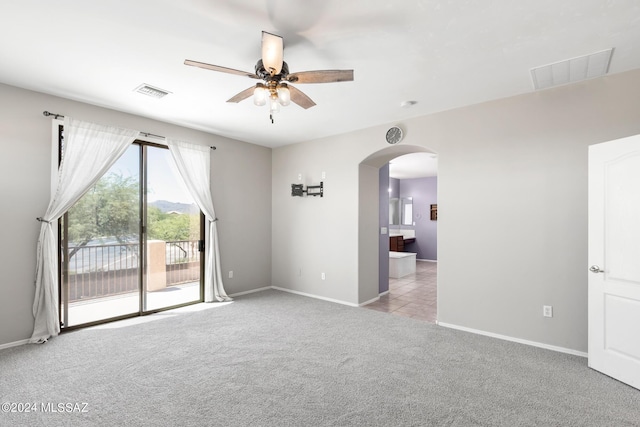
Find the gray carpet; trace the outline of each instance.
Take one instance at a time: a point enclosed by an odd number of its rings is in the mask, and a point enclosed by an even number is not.
[[[168,312],[142,318],[145,322],[126,326],[122,323],[64,334],[43,345],[27,345],[0,351],[0,402],[35,403],[30,413],[0,413],[0,426],[63,426],[67,425],[136,426],[577,426],[640,426],[640,392],[587,368],[585,358],[568,355],[448,329],[411,319],[359,308],[354,308],[275,291],[266,291],[237,298],[232,304],[179,314]]]

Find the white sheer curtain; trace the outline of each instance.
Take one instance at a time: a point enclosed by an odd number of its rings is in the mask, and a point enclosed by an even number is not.
[[[205,232],[207,236],[208,244],[205,251],[205,293],[204,298],[205,302],[222,301],[229,301],[233,299],[228,297],[223,286],[219,252],[216,218],[211,194],[210,179],[210,147],[190,143],[183,141],[173,140],[168,138],[167,143],[181,175],[192,196],[204,214],[207,220]]]
[[[58,309],[57,264],[57,241],[54,232],[58,219],[81,198],[84,193],[93,186],[127,149],[138,135],[138,131],[98,125],[65,117],[64,126],[64,150],[62,162],[59,166],[57,188],[41,221],[41,228],[37,248],[37,256],[35,290],[33,313],[35,320],[33,333],[30,342],[34,343],[46,341],[49,337],[57,335],[60,330]]]

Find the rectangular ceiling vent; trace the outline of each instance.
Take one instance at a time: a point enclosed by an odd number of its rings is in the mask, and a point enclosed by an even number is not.
[[[171,92],[146,84],[142,84],[135,88],[134,91],[145,95],[159,99],[171,93]]]
[[[610,62],[613,50],[612,48],[586,55],[538,67],[531,69],[531,74],[535,90],[540,90],[603,76],[608,72]]]

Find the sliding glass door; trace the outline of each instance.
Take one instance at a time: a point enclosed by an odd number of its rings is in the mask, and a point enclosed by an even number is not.
[[[143,314],[202,300],[202,215],[183,184],[174,166],[168,148],[143,143],[134,143],[89,192],[67,212],[61,221],[60,236],[60,279],[61,325],[66,328]]]
[[[144,280],[144,308],[148,311],[201,300],[201,277],[203,273],[203,260],[201,256],[203,228],[203,218],[199,209],[183,182],[168,149],[145,147],[147,163],[146,172],[145,210],[146,224],[146,272]]]

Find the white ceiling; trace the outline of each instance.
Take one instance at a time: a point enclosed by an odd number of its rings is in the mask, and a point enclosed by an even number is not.
[[[0,19],[0,82],[165,121],[270,147],[274,147],[387,123],[397,123],[407,118],[533,91],[529,69],[614,47],[609,74],[640,68],[640,3],[636,0],[548,0],[526,1],[502,0],[395,1],[385,0],[233,0],[113,0],[97,2],[82,0],[2,0]],[[307,111],[295,105],[283,108],[273,126],[268,119],[268,107],[255,107],[250,98],[236,105],[224,102],[256,82],[245,77],[220,73],[182,65],[185,58],[252,72],[260,54],[260,41],[262,29],[285,37],[285,57],[291,72],[324,69],[354,69],[355,82],[297,85],[318,104]],[[143,82],[172,92],[159,100],[132,91]],[[405,109],[399,104],[410,99],[418,103]]]
[[[422,152],[403,155],[394,159],[389,162],[389,175],[391,178],[402,179],[420,178],[437,176],[437,169],[438,163],[436,154]]]

